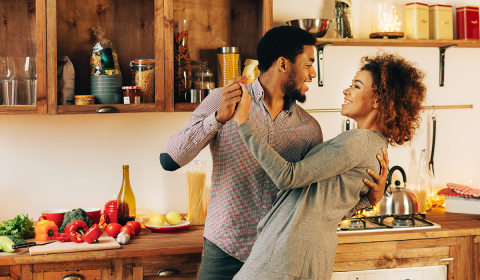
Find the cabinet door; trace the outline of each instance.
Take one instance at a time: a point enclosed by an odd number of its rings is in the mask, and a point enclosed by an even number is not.
[[[83,261],[73,262],[64,262],[59,258],[58,262],[43,263],[31,265],[30,272],[32,273],[33,279],[61,279],[69,274],[73,280],[76,277],[86,279],[115,279],[114,264],[114,260],[108,260],[110,259],[102,260]]]
[[[17,105],[3,105],[3,93],[0,91],[0,114],[47,114],[46,87],[46,36],[45,13],[45,0],[29,0],[25,1],[0,1],[0,11],[2,11],[2,23],[0,26],[0,57],[8,56],[12,57],[15,67],[15,77],[12,78],[17,81],[18,86]],[[28,101],[26,90],[26,83],[25,68],[26,57],[32,57],[36,59],[36,70],[37,89],[36,96],[32,96],[32,101],[36,101],[35,105],[27,105],[35,103]],[[2,90],[2,86],[0,84],[0,90]]]
[[[473,271],[474,275],[473,279],[476,280],[480,280],[480,236],[474,236],[473,241],[473,250],[472,254],[473,266]]]
[[[96,114],[98,108],[107,106],[118,112],[151,112],[164,111],[163,83],[164,67],[163,51],[164,47],[163,24],[163,0],[141,0],[137,1],[123,0],[103,0],[99,1],[81,0],[55,0],[47,2],[47,38],[48,106],[49,114]],[[102,27],[107,33],[102,37],[109,40],[115,47],[122,76],[122,86],[132,86],[132,75],[130,71],[130,62],[136,59],[150,59],[155,58],[155,103],[146,103],[126,105],[122,104],[68,105],[58,105],[57,86],[57,60],[67,56],[72,63],[75,71],[75,95],[91,95],[91,89],[90,84],[91,68],[90,56],[97,39],[92,32],[92,27]]]
[[[175,255],[169,256],[154,256],[137,258],[133,258],[134,267],[138,268],[141,267],[143,271],[143,279],[157,279],[159,272],[162,276],[161,279],[197,279],[197,273],[201,258],[201,252],[196,254]]]

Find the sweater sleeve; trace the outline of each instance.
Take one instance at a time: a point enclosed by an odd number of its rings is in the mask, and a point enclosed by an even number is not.
[[[344,132],[332,140],[319,145],[310,151],[308,155],[301,161],[292,163],[285,160],[264,140],[252,122],[249,120],[239,126],[237,130],[242,138],[248,149],[257,160],[280,190],[284,190],[304,187],[316,182],[330,178],[349,170],[360,163],[368,145],[368,137],[365,137],[365,132],[358,130],[349,131],[347,136]]]

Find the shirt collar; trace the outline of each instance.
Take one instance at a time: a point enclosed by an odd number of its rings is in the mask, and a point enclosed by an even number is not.
[[[252,85],[253,95],[256,101],[259,102],[264,98],[264,91],[262,86],[260,82],[258,77],[251,85]],[[282,110],[285,111],[288,113],[292,112],[295,109],[296,105],[296,101],[289,98],[286,102],[287,102],[287,110]]]

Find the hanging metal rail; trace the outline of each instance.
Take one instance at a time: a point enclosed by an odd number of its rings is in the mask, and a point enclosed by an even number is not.
[[[427,110],[434,109],[432,110],[441,109],[463,109],[467,108],[468,109],[473,108],[473,104],[469,104],[471,105],[452,105],[434,106],[436,105],[428,106],[427,106],[422,107],[426,110]],[[339,108],[332,108],[330,109],[306,109],[305,111],[309,113],[313,113],[330,112],[339,112],[342,110]]]

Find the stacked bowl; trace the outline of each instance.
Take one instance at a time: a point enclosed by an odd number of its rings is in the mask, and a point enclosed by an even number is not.
[[[95,104],[117,104],[122,103],[122,75],[101,75],[99,76],[90,76],[90,82],[91,94],[95,96]]]

